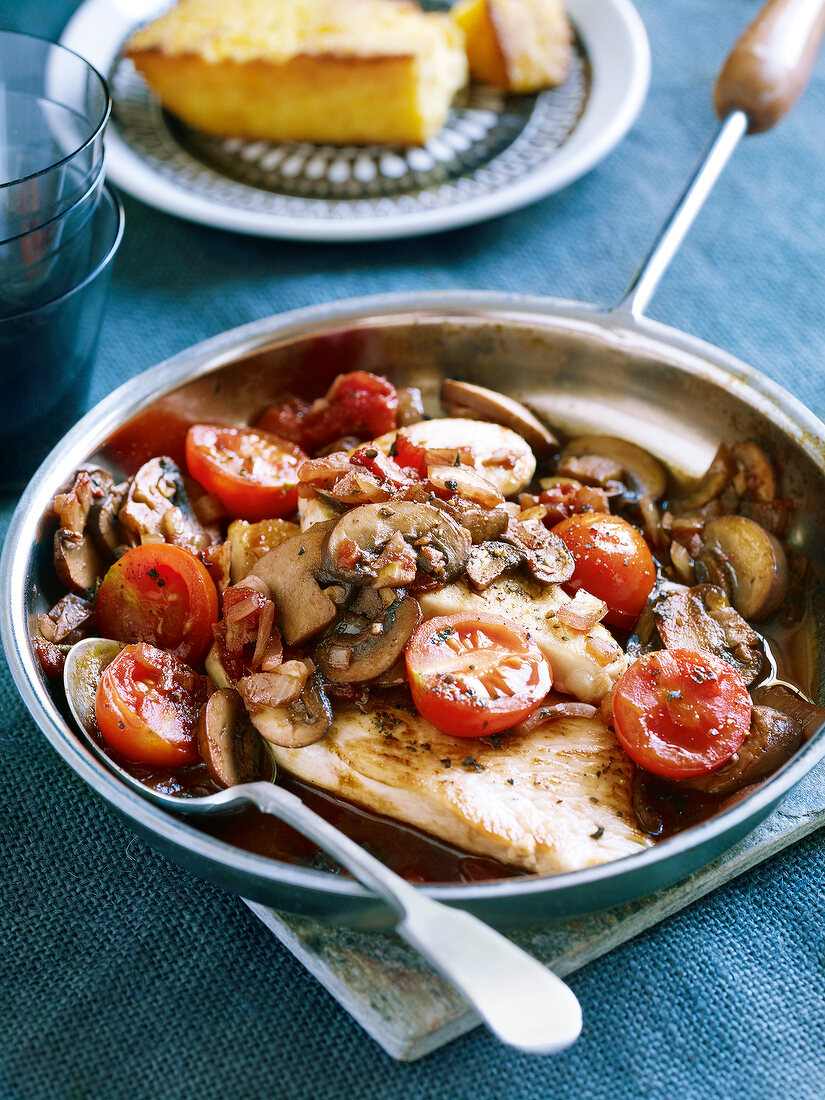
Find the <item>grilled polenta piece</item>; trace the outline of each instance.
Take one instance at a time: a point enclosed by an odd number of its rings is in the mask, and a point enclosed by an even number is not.
[[[441,129],[456,91],[467,81],[467,65],[462,32],[446,13],[425,13],[407,0],[180,0],[176,7],[134,34],[123,49],[166,108],[192,127],[214,135],[248,139],[364,144],[383,143],[422,144]]]
[[[526,93],[561,84],[567,79],[572,51],[572,31],[566,15],[563,0],[461,0],[451,11],[455,22],[465,32],[470,70],[473,79],[513,92]]]

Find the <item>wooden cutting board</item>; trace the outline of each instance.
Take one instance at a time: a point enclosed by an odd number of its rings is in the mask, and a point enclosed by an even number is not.
[[[478,1018],[460,996],[397,936],[336,929],[316,920],[295,916],[247,900],[246,904],[385,1050],[395,1059],[411,1061],[435,1050],[478,1025]],[[512,934],[512,939],[563,977],[604,954],[825,824],[825,761],[800,783],[766,821],[726,854],[679,883],[639,901],[577,919]]]

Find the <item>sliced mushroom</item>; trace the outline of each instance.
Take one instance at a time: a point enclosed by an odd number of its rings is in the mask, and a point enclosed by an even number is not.
[[[608,491],[608,495],[620,495],[625,491],[622,483],[623,469],[614,459],[603,455],[586,453],[580,456],[570,456],[561,459],[557,468],[557,473],[562,476],[568,476],[583,484],[593,487],[599,487]]]
[[[343,616],[330,635],[321,642],[316,650],[315,659],[325,678],[334,683],[350,683],[370,681],[390,670],[402,654],[409,639],[421,620],[421,610],[416,600],[409,596],[398,596],[371,621],[361,616]]]
[[[382,560],[382,552],[394,538],[417,553],[419,565],[442,583],[448,583],[464,569],[471,543],[470,533],[442,511],[430,505],[409,501],[396,501],[391,503],[364,505],[354,508],[339,519],[329,533],[324,549],[324,568],[331,576],[358,584],[386,585],[390,587],[403,587],[414,579],[405,568],[393,571],[391,563]]]
[[[507,510],[503,505],[492,508],[486,508],[465,499],[457,497],[450,501],[444,501],[436,498],[429,502],[427,493],[419,490],[425,501],[444,512],[469,532],[473,544],[479,544],[499,538],[507,528],[510,518]]]
[[[132,542],[119,520],[119,512],[125,501],[129,486],[128,481],[116,485],[112,482],[111,487],[98,499],[93,502],[88,515],[88,531],[98,550],[105,558],[115,557],[119,548]]]
[[[513,546],[523,554],[526,568],[535,580],[542,584],[560,584],[570,579],[574,571],[575,563],[572,555],[560,538],[549,531],[540,520],[531,520],[525,523],[511,517],[507,529],[502,536],[503,540]]]
[[[558,441],[551,431],[528,409],[521,403],[507,396],[477,385],[450,379],[444,379],[441,388],[441,404],[448,416],[486,419],[502,425],[518,432],[536,453],[543,455],[553,453],[559,446]]]
[[[55,497],[52,510],[59,516],[60,526],[80,535],[84,532],[90,511],[95,502],[106,495],[114,484],[114,480],[109,472],[101,467],[91,464],[83,464],[78,468],[71,488]]]
[[[466,574],[476,592],[482,592],[507,571],[517,567],[527,559],[525,553],[516,547],[500,541],[490,541],[471,548],[466,567]]]
[[[72,643],[86,636],[94,620],[94,608],[92,603],[71,592],[60,599],[48,613],[38,615],[37,619],[41,636],[46,640],[53,643]]]
[[[591,456],[597,456],[612,463],[620,472],[619,480],[625,482],[635,498],[650,497],[655,500],[664,494],[666,486],[666,474],[663,466],[645,450],[619,437],[607,435],[589,435],[576,438],[568,442],[561,455],[560,469],[573,460]],[[603,473],[609,472],[606,466]]]
[[[745,441],[736,444],[732,449],[732,456],[745,481],[745,493],[750,500],[762,502],[771,502],[776,495],[776,479],[772,463],[762,448],[753,441]]]
[[[223,689],[213,693],[201,710],[197,728],[198,748],[211,777],[223,787],[231,787],[241,783],[251,782],[264,777],[265,754],[261,736],[253,726],[237,691]]]
[[[321,588],[318,579],[323,567],[323,546],[328,535],[337,525],[333,520],[314,525],[306,531],[283,542],[262,557],[253,567],[251,575],[258,576],[266,582],[277,610],[277,619],[285,641],[290,645],[301,644],[325,628],[336,618],[337,605]]]
[[[104,569],[104,564],[90,538],[86,535],[78,534],[67,528],[60,527],[56,532],[54,538],[54,561],[56,572],[63,585],[71,591],[80,594],[90,591]]]
[[[801,723],[785,714],[766,706],[753,706],[750,732],[736,754],[718,769],[707,775],[679,782],[680,786],[714,795],[728,795],[744,787],[764,780],[778,770],[793,754],[800,745],[802,732]]]
[[[653,607],[654,619],[664,646],[669,649],[681,648],[713,654],[737,669],[747,685],[753,682],[765,671],[765,659],[761,639],[729,603],[725,592],[719,587],[706,584],[671,593],[656,601]]]
[[[684,514],[700,509],[719,496],[734,478],[737,471],[735,462],[726,444],[721,444],[706,472],[687,494],[671,502],[671,510],[677,514]]]
[[[256,674],[238,682],[238,690],[246,705],[252,722],[265,740],[280,747],[299,748],[312,744],[321,739],[329,728],[332,721],[332,711],[318,675],[310,675],[299,698],[285,705],[275,706],[263,701],[251,682],[269,674]]]
[[[781,605],[787,592],[789,577],[786,554],[777,540],[752,520],[742,516],[721,516],[705,523],[702,538],[702,547],[694,562],[697,580],[719,584],[728,593],[731,603],[745,619],[757,621],[765,618]]]
[[[771,684],[764,686],[760,685],[753,692],[754,703],[771,707],[800,723],[803,741],[808,741],[825,723],[825,707],[810,702],[781,684]]]
[[[138,470],[129,487],[125,503],[119,513],[119,520],[132,534],[142,541],[156,540],[171,541],[197,549],[206,548],[214,539],[199,521],[188,498],[180,470],[170,457],[162,456],[148,461]]]

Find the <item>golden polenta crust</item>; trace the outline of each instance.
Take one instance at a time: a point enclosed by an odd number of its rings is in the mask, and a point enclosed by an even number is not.
[[[447,16],[426,14],[404,0],[183,0],[175,8],[131,37],[124,50],[166,108],[193,128],[215,135],[254,139],[342,144],[423,143],[441,129],[456,91],[468,78],[462,33]]]
[[[525,93],[559,85],[567,79],[572,55],[572,32],[562,0],[461,0],[452,10],[453,20],[464,31],[471,75],[474,79],[509,91]]]

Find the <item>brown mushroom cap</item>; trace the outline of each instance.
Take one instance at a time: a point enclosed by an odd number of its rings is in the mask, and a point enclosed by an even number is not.
[[[166,541],[173,541],[199,549],[209,546],[213,540],[196,516],[186,491],[181,473],[174,461],[167,456],[158,456],[142,465],[130,483],[125,502],[119,511],[119,521],[138,539],[159,535]]]
[[[686,590],[671,592],[653,603],[653,616],[661,638],[667,649],[682,648],[715,655],[736,669],[747,685],[755,681],[763,672],[766,666],[761,638],[730,605],[724,591],[715,585],[699,585]]]
[[[336,617],[337,605],[322,589],[317,579],[323,568],[323,545],[328,534],[335,526],[335,520],[314,525],[304,532],[288,539],[260,558],[252,569],[252,574],[261,578],[266,582],[277,610],[277,620],[285,640],[290,645],[301,644],[328,626]]]
[[[350,615],[341,617],[331,633],[317,646],[315,659],[324,677],[332,683],[350,683],[370,681],[390,670],[403,653],[409,639],[421,620],[421,610],[416,600],[406,595],[396,598],[371,621],[364,616]]]
[[[61,527],[56,531],[54,539],[54,562],[57,575],[66,588],[73,592],[82,594],[91,590],[104,568],[102,560],[90,538]]]
[[[119,512],[125,501],[129,485],[127,481],[118,485],[112,484],[101,498],[93,503],[89,511],[87,529],[99,552],[106,558],[114,557],[119,547],[130,544],[129,537],[119,521]]]
[[[394,501],[383,504],[369,504],[355,507],[340,518],[330,531],[325,544],[323,554],[325,571],[333,577],[358,584],[375,583],[379,578],[374,564],[384,547],[396,536],[415,549],[427,547],[443,555],[443,563],[437,579],[446,584],[459,575],[465,566],[471,543],[469,532],[435,506],[409,501]],[[355,562],[351,566],[344,563],[353,557]]]
[[[553,453],[558,447],[558,441],[551,431],[523,404],[508,396],[471,383],[449,379],[443,379],[440,396],[441,404],[448,416],[459,417],[478,417],[498,423],[515,431],[522,436],[534,451],[541,455]]]
[[[776,478],[772,463],[763,449],[753,441],[743,441],[732,447],[732,456],[745,480],[745,491],[749,498],[755,501],[767,503],[776,497]]]
[[[670,510],[677,515],[688,513],[703,507],[720,495],[735,476],[737,471],[736,464],[726,444],[721,443],[708,469],[697,482],[695,482],[688,493],[670,502]]]
[[[766,706],[753,706],[750,732],[736,754],[719,768],[710,774],[692,779],[681,781],[680,786],[714,795],[729,795],[742,788],[767,778],[780,768],[795,752],[801,741],[801,723],[785,714]]]
[[[264,776],[265,754],[261,737],[251,722],[239,694],[232,689],[222,689],[213,693],[201,710],[197,727],[198,747],[205,764],[213,779],[225,788],[259,779]]]
[[[779,542],[755,522],[743,516],[733,515],[717,517],[705,523],[702,536],[702,547],[695,560],[696,578],[720,584],[728,593],[732,604],[745,619],[757,621],[766,618],[781,605],[787,593],[789,577],[786,555]]]

